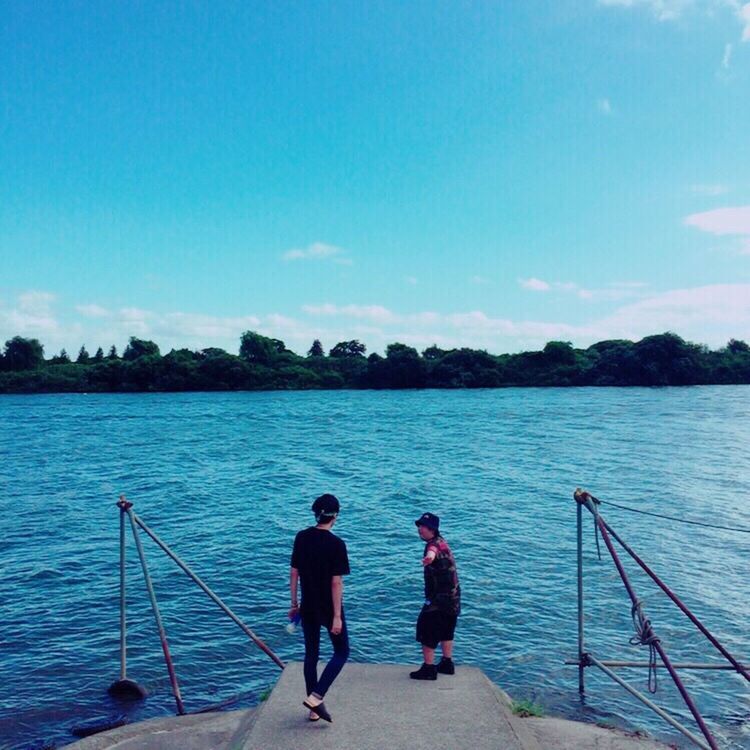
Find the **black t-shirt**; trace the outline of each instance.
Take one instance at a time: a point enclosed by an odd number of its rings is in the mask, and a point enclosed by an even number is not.
[[[302,590],[301,612],[302,617],[314,618],[323,624],[329,624],[333,615],[333,603],[331,587],[332,577],[349,574],[350,570],[346,546],[344,541],[329,531],[311,527],[301,531],[296,535],[290,565],[299,571]]]

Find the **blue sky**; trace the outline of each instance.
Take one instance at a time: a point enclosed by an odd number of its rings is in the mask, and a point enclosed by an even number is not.
[[[732,0],[583,0],[496,2],[432,2],[4,3],[0,40],[0,341],[17,334],[39,337],[48,352],[124,345],[130,334],[154,339],[161,347],[238,347],[239,334],[249,328],[280,338],[302,353],[317,336],[327,349],[341,339],[359,338],[375,351],[396,340],[416,345],[475,346],[498,352],[537,348],[553,338],[581,346],[610,337],[636,338],[667,329],[714,347],[750,333],[750,4]]]

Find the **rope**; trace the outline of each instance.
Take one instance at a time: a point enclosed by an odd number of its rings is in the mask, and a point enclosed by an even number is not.
[[[671,516],[638,509],[609,501],[605,501],[597,500],[596,502],[618,508],[622,510],[672,521],[680,523],[718,529],[750,534],[750,528],[714,524]]]
[[[598,503],[601,501],[593,501],[594,515],[594,519],[595,539],[598,558],[599,561],[602,561],[599,538],[599,524]]]
[[[656,665],[656,655],[657,657],[656,644],[661,641],[655,634],[651,626],[650,620],[645,617],[642,611],[642,603],[640,599],[631,607],[631,615],[635,631],[635,635],[628,640],[630,644],[636,646],[641,645],[649,647],[648,672],[648,688],[650,693],[655,694],[658,688]]]

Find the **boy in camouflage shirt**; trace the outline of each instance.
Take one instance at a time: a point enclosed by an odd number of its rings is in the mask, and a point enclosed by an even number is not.
[[[432,513],[425,513],[415,522],[420,537],[426,544],[422,561],[425,585],[425,602],[417,620],[416,639],[422,645],[423,663],[419,669],[410,673],[411,679],[424,680],[436,680],[438,674],[454,675],[455,668],[452,658],[454,634],[458,616],[460,612],[460,588],[455,560],[448,544],[439,533],[439,518]],[[438,666],[434,664],[435,651],[439,642],[443,656]]]

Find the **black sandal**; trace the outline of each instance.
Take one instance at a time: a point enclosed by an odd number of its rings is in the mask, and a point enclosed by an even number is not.
[[[332,718],[322,701],[320,704],[314,706],[309,704],[306,699],[303,703],[304,706],[313,712],[318,715],[318,717],[332,724]]]

